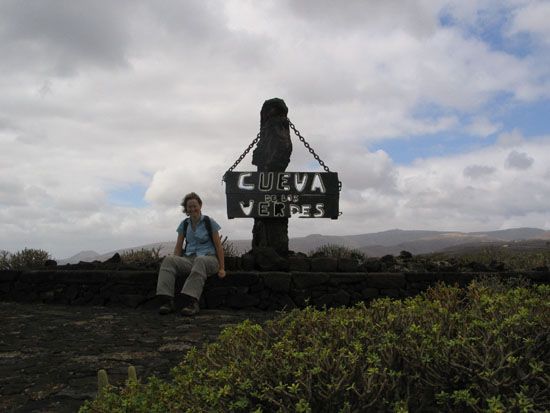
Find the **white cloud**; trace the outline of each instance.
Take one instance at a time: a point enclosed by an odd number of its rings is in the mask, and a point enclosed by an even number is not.
[[[507,150],[496,145],[464,155],[430,159],[417,162],[414,166],[400,169],[400,188],[411,211],[403,211],[406,217],[410,212],[414,214],[418,222],[424,222],[429,226],[430,219],[438,220],[447,218],[447,228],[461,227],[471,229],[497,227],[512,217],[533,214],[544,214],[544,203],[548,201],[550,194],[550,186],[544,176],[548,169],[538,163],[550,162],[550,137],[536,142],[525,143],[521,148],[523,156],[527,152],[538,154],[536,161],[529,160],[531,167],[519,176],[510,170],[505,170],[500,166],[510,157]],[[525,161],[525,157],[520,156],[521,162]]]
[[[511,26],[509,30],[509,34],[512,35],[523,32],[529,33],[537,37],[537,39],[550,45],[550,29],[548,22],[550,19],[550,3],[541,0],[530,2],[523,7],[516,10],[514,16]]]
[[[515,130],[509,131],[504,132],[498,135],[497,144],[504,147],[511,147],[521,145],[525,140],[521,132],[516,128]]]
[[[340,220],[297,221],[291,224],[291,234],[324,233],[355,233],[399,227],[407,228],[492,229],[524,219],[537,227],[549,221],[539,206],[546,202],[544,138],[535,145],[518,130],[499,134],[498,144],[485,152],[422,160],[408,167],[396,165],[389,152],[365,149],[380,140],[409,137],[403,152],[416,143],[415,136],[468,132],[482,137],[497,133],[505,127],[495,122],[491,105],[496,96],[508,96],[506,103],[520,104],[549,96],[547,55],[536,48],[526,56],[517,56],[494,47],[471,32],[481,15],[489,17],[499,2],[464,1],[459,4],[428,0],[408,4],[398,1],[311,2],[189,1],[85,3],[43,1],[32,3],[8,0],[0,5],[0,149],[0,248],[14,250],[38,245],[62,257],[86,248],[104,250],[172,238],[180,215],[178,204],[185,193],[194,190],[204,196],[206,212],[217,219],[232,239],[249,236],[252,221],[225,219],[224,187],[220,185],[221,176],[258,133],[260,107],[264,100],[276,96],[286,99],[291,120],[330,168],[340,173],[343,186]],[[543,35],[545,28],[539,25],[535,12],[540,3],[505,3],[514,20],[505,35]],[[146,207],[115,206],[109,195],[134,187],[145,188]],[[295,137],[290,170],[307,170],[319,167]],[[505,196],[509,187],[526,198],[536,189],[526,179],[538,184],[541,201],[525,207]],[[458,24],[442,26],[439,20],[444,10],[450,10]],[[250,154],[238,169],[251,169]]]
[[[395,192],[396,188],[397,171],[387,153],[381,150],[374,152],[370,152],[361,148],[349,147],[349,152],[340,152],[337,156],[335,164],[333,166],[339,173],[340,180],[345,183],[346,189],[353,190],[360,190],[373,189],[378,193]]]
[[[473,135],[478,136],[483,138],[493,134],[497,132],[502,126],[498,124],[495,124],[485,117],[478,116],[474,118],[468,126],[467,124],[466,130]]]

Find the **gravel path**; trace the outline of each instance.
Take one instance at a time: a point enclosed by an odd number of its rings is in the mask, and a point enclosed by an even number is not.
[[[188,319],[178,315],[158,316],[155,310],[131,310],[124,308],[102,307],[86,307],[0,302],[0,412],[76,412],[84,400],[95,397],[97,390],[97,371],[102,368],[107,370],[111,384],[120,384],[127,378],[127,366],[134,365],[140,379],[153,375],[168,379],[170,369],[179,363],[189,348],[214,340],[224,327],[249,319],[259,323],[276,316],[271,312],[256,312],[221,310],[204,310],[197,316]]]

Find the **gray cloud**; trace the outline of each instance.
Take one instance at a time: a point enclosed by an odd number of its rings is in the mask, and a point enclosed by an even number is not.
[[[2,55],[2,67],[14,70],[22,67],[40,71],[57,76],[73,75],[83,65],[95,65],[103,67],[124,66],[127,62],[126,49],[130,40],[127,30],[127,16],[133,6],[129,1],[112,2],[105,0],[91,2],[50,0],[23,2],[15,0],[7,0],[0,3],[0,51]]]
[[[27,205],[27,198],[23,186],[21,182],[9,181],[4,177],[0,182],[0,206],[5,207],[22,206]]]
[[[3,117],[0,113],[0,131],[12,131],[16,130],[16,128],[13,121],[4,116]]]
[[[531,167],[535,160],[526,153],[513,150],[509,154],[505,161],[505,167],[509,169],[525,170]]]
[[[364,30],[365,28],[391,30],[400,29],[420,35],[430,34],[437,27],[437,19],[432,10],[437,6],[437,1],[411,2],[405,2],[398,0],[373,0],[366,2],[362,0],[350,0],[343,2],[336,2],[329,0],[302,0],[298,1],[288,0],[287,5],[298,17],[309,22],[313,20],[327,29],[327,34],[335,30],[343,30],[348,31],[352,28]]]
[[[252,71],[265,65],[269,60],[270,39],[260,33],[250,33],[246,30],[231,28],[226,13],[227,4],[214,0],[191,0],[183,2],[178,0],[167,0],[159,3],[141,0],[141,12],[136,14],[136,22],[129,28],[138,57],[150,53],[156,56],[169,55],[168,58],[179,57],[181,61],[181,73],[195,75],[200,72],[205,75],[217,69],[229,71],[235,66],[243,70]]]
[[[145,2],[144,5],[155,23],[159,24],[167,33],[176,34],[178,40],[192,39],[193,41],[206,42],[210,40],[218,40],[226,31],[227,21],[220,3],[214,5],[212,1],[192,0],[183,2],[176,0],[167,0],[159,3],[155,2]]]
[[[463,175],[466,177],[474,179],[493,174],[496,170],[496,168],[488,166],[478,165],[471,165],[464,168]]]

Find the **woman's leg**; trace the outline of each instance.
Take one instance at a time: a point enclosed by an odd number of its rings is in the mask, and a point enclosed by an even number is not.
[[[193,266],[193,262],[189,257],[170,256],[166,256],[162,262],[159,272],[157,284],[157,295],[162,295],[174,297],[175,293],[175,283],[177,275],[183,275],[189,273]]]
[[[205,281],[209,275],[213,275],[218,271],[219,267],[217,257],[208,255],[209,256],[199,256],[195,258],[189,275],[182,289],[182,293],[192,297],[198,301],[199,300],[203,290]]]

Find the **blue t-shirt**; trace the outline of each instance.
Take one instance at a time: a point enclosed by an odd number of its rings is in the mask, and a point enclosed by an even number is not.
[[[186,246],[185,255],[190,255],[195,254],[198,256],[211,255],[215,255],[216,252],[215,247],[208,233],[204,219],[202,213],[200,219],[194,232],[193,230],[191,221],[190,219],[188,224],[186,234],[184,234],[187,243]],[[210,218],[212,233],[218,232],[221,228],[217,222],[214,219]],[[180,235],[183,232],[184,220],[178,226],[177,231]]]

